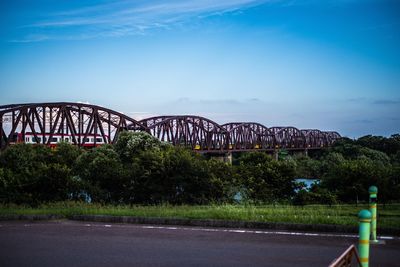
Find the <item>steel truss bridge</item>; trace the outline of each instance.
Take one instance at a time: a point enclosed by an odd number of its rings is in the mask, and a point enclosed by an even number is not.
[[[25,141],[25,134],[33,135],[37,143],[49,144],[53,136],[69,137],[70,142],[78,146],[84,146],[88,136],[100,136],[104,143],[114,143],[121,131],[144,131],[149,133],[160,140],[176,145],[184,146],[203,153],[221,153],[258,150],[265,151],[274,151],[278,149],[297,150],[319,149],[328,147],[341,137],[336,131],[322,131],[315,129],[305,129],[301,130],[294,127],[267,127],[261,124],[253,122],[234,122],[221,125],[209,119],[203,117],[187,115],[181,116],[157,116],[138,121],[121,113],[99,106],[81,103],[59,102],[55,103],[37,103],[15,104],[0,106],[0,148],[3,149],[14,142],[16,134],[22,136],[21,140]],[[94,138],[95,146],[97,138]]]

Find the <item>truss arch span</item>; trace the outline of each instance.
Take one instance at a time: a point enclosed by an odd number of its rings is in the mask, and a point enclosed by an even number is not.
[[[326,137],[327,141],[328,139],[328,143],[329,147],[331,145],[337,140],[341,138],[341,136],[338,132],[334,131],[326,131],[324,132],[323,132]]]
[[[119,112],[98,106],[82,103],[60,102],[54,102],[50,103],[28,104],[19,104],[0,106],[0,132],[1,139],[0,143],[2,148],[19,141],[26,142],[26,134],[32,136],[30,141],[34,143],[38,143],[50,145],[55,139],[59,141],[63,140],[79,146],[83,146],[89,142],[95,146],[100,144],[113,143],[121,131],[128,130],[128,125],[134,125],[141,130],[146,130],[146,128],[135,120]]]
[[[329,146],[329,141],[325,132],[323,132],[317,129],[305,129],[300,131],[304,134],[306,142],[306,146],[309,147],[317,148],[320,147],[325,147]]]
[[[265,126],[259,123],[253,122],[236,122],[232,123],[223,124],[222,126],[226,131],[226,137],[228,149],[233,150],[251,150],[255,149],[268,150],[273,148],[274,142],[274,136],[271,130]]]
[[[274,134],[274,140],[275,148],[278,149],[282,148],[287,149],[302,149],[306,148],[306,139],[303,133],[298,128],[288,126],[290,127],[272,127],[271,130]]]
[[[226,139],[225,130],[220,125],[213,121],[203,117],[190,115],[186,115],[184,116],[169,116],[153,117],[149,119],[142,120],[141,123],[147,127],[148,127],[150,133],[162,141],[191,148],[192,149],[202,151],[215,151],[224,150],[225,146],[225,137]]]

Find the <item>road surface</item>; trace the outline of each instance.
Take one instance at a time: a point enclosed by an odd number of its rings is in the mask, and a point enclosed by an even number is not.
[[[357,237],[349,235],[312,234],[250,230],[212,228],[196,228],[184,227],[94,223],[67,221],[42,222],[0,222],[0,266],[4,267],[9,266],[231,266],[327,266],[334,258],[338,256],[350,245],[357,242]],[[385,245],[375,245],[371,247],[371,259],[370,266],[400,266],[400,238],[388,238]]]

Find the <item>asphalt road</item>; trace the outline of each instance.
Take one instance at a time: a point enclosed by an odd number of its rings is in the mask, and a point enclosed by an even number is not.
[[[4,267],[9,266],[231,266],[327,266],[334,258],[338,256],[350,245],[358,242],[355,236],[305,235],[298,233],[263,231],[194,228],[184,227],[166,227],[139,225],[89,223],[67,221],[57,222],[0,222],[0,266]],[[400,238],[386,240],[386,245],[375,245],[371,247],[371,259],[370,266],[400,266]]]

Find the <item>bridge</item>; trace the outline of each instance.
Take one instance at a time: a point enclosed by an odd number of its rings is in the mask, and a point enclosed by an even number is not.
[[[328,147],[341,137],[339,133],[332,131],[322,131],[315,129],[299,129],[295,127],[267,127],[257,122],[234,122],[221,125],[207,118],[189,115],[175,116],[160,116],[148,118],[138,121],[122,113],[102,107],[83,103],[57,102],[55,103],[36,103],[14,104],[0,106],[0,148],[3,149],[16,142],[25,142],[28,135],[32,137],[34,143],[50,145],[56,136],[61,140],[67,141],[78,146],[84,146],[91,142],[95,146],[102,144],[111,144],[115,142],[119,134],[123,131],[145,131],[162,141],[190,148],[196,151],[206,153],[221,153],[247,151],[275,151],[279,149],[307,151],[313,149],[320,149]]]

